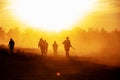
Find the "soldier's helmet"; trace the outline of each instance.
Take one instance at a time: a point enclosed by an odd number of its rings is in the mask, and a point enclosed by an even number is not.
[[[67,39],[69,39],[68,35],[66,38]]]

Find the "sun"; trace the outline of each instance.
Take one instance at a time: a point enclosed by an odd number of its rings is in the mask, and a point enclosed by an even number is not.
[[[11,12],[13,13],[16,18],[17,18],[22,22],[30,26],[32,26],[32,28],[33,28],[49,31],[54,31],[56,32],[68,29],[71,29],[74,24],[79,20],[82,20],[84,17],[85,16],[94,9],[96,0],[11,0],[11,5],[9,7],[11,8]]]

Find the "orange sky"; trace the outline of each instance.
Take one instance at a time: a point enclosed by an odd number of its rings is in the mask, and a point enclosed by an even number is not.
[[[109,59],[108,57],[108,62],[110,59],[113,63],[113,59],[114,60],[119,61],[119,54],[117,54],[117,50],[116,47],[119,51],[119,46],[117,47],[114,46],[117,45],[119,45],[119,39],[115,36],[114,35],[112,36],[117,38],[115,38],[116,40],[116,45],[115,43],[115,41],[111,39],[110,41],[108,42],[106,39],[100,38],[96,33],[96,37],[99,37],[95,39],[91,38],[89,40],[89,33],[87,33],[87,35],[88,39],[86,41],[86,37],[83,37],[86,35],[81,34],[81,35],[77,33],[77,30],[80,28],[73,29],[75,30],[68,31],[64,32],[66,31],[61,32],[61,36],[59,33],[47,33],[29,29],[25,30],[27,31],[22,33],[25,35],[19,35],[19,30],[16,28],[12,34],[13,35],[8,37],[13,37],[14,41],[15,39],[16,45],[14,46],[30,47],[34,48],[38,48],[38,42],[40,37],[42,37],[48,41],[50,47],[48,48],[52,50],[52,44],[55,39],[59,44],[59,51],[64,51],[62,43],[66,36],[70,36],[70,38],[72,45],[77,49],[75,50],[71,49],[71,55],[87,55],[95,57],[98,55],[97,57],[101,57],[99,58],[102,59],[104,58],[99,56],[101,56],[110,57]],[[116,28],[120,29],[120,0],[98,0],[98,4],[95,6],[97,7],[96,10],[91,13],[86,16],[88,17],[84,17],[82,21],[81,20],[76,23],[75,27],[79,27],[85,29],[89,27],[95,28],[99,28],[103,27],[107,29],[108,30],[112,30]],[[10,14],[11,10],[6,7],[9,5],[11,0],[0,0],[0,27],[4,27],[6,29],[17,27],[19,28],[23,28],[28,25],[21,22],[11,13]],[[108,52],[112,52],[112,49],[114,54],[108,56],[108,54],[107,54],[96,54],[92,55],[88,53],[94,53],[98,52],[98,53],[103,49],[105,49],[105,47],[108,47],[108,49],[110,44],[106,44],[108,43],[112,43],[110,42],[111,40],[113,43],[111,44],[115,44],[109,49],[111,49],[110,51],[108,50]],[[2,42],[6,44],[7,46],[9,39],[10,38],[6,38],[8,39]],[[74,52],[77,53],[79,54],[74,54]],[[1,41],[0,39],[0,43],[1,45]],[[101,61],[102,62],[105,60]],[[17,30],[17,34],[16,32]],[[106,51],[105,53],[107,53]],[[114,58],[111,58],[112,57]],[[117,59],[118,57],[118,60]]]
[[[96,11],[90,14],[89,15],[88,17],[84,18],[84,20],[79,22],[78,20],[78,24],[74,26],[85,26],[81,28],[94,27],[99,27],[97,28],[103,27],[107,28],[109,31],[109,29],[111,30],[115,28],[119,28],[120,30],[120,25],[119,21],[120,13],[119,9],[120,7],[120,1],[118,0],[100,0],[99,4],[97,5],[99,9]],[[27,26],[23,23],[20,23],[19,19],[18,21],[15,17],[14,18],[12,13],[11,15],[9,8],[8,10],[7,5],[9,5],[10,0],[0,0],[0,26],[2,26],[7,29],[9,28],[23,26]]]

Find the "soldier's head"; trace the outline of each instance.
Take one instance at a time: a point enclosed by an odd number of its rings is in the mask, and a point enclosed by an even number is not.
[[[42,38],[39,39],[42,40]]]
[[[56,41],[53,42],[56,43]]]
[[[66,39],[68,40],[69,38],[67,35]]]
[[[13,40],[11,37],[10,40]]]

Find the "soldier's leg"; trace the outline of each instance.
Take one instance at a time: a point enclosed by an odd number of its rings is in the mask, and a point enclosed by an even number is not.
[[[12,54],[12,48],[10,48],[10,54]]]
[[[69,55],[69,49],[67,55],[68,57]]]
[[[66,56],[68,56],[68,50],[66,50]]]
[[[55,55],[57,55],[57,49],[55,49]]]
[[[41,47],[41,55],[43,55],[43,49]]]
[[[69,56],[69,51],[67,51],[66,55]]]
[[[43,49],[43,55],[46,55],[46,49]]]
[[[55,52],[57,56],[57,48],[55,51]]]
[[[70,49],[66,48],[66,56],[69,56],[69,50]]]
[[[11,53],[11,48],[9,49],[10,51],[10,55]]]
[[[47,55],[48,49],[45,50],[45,55]]]
[[[13,55],[13,47],[11,50],[11,51]]]

